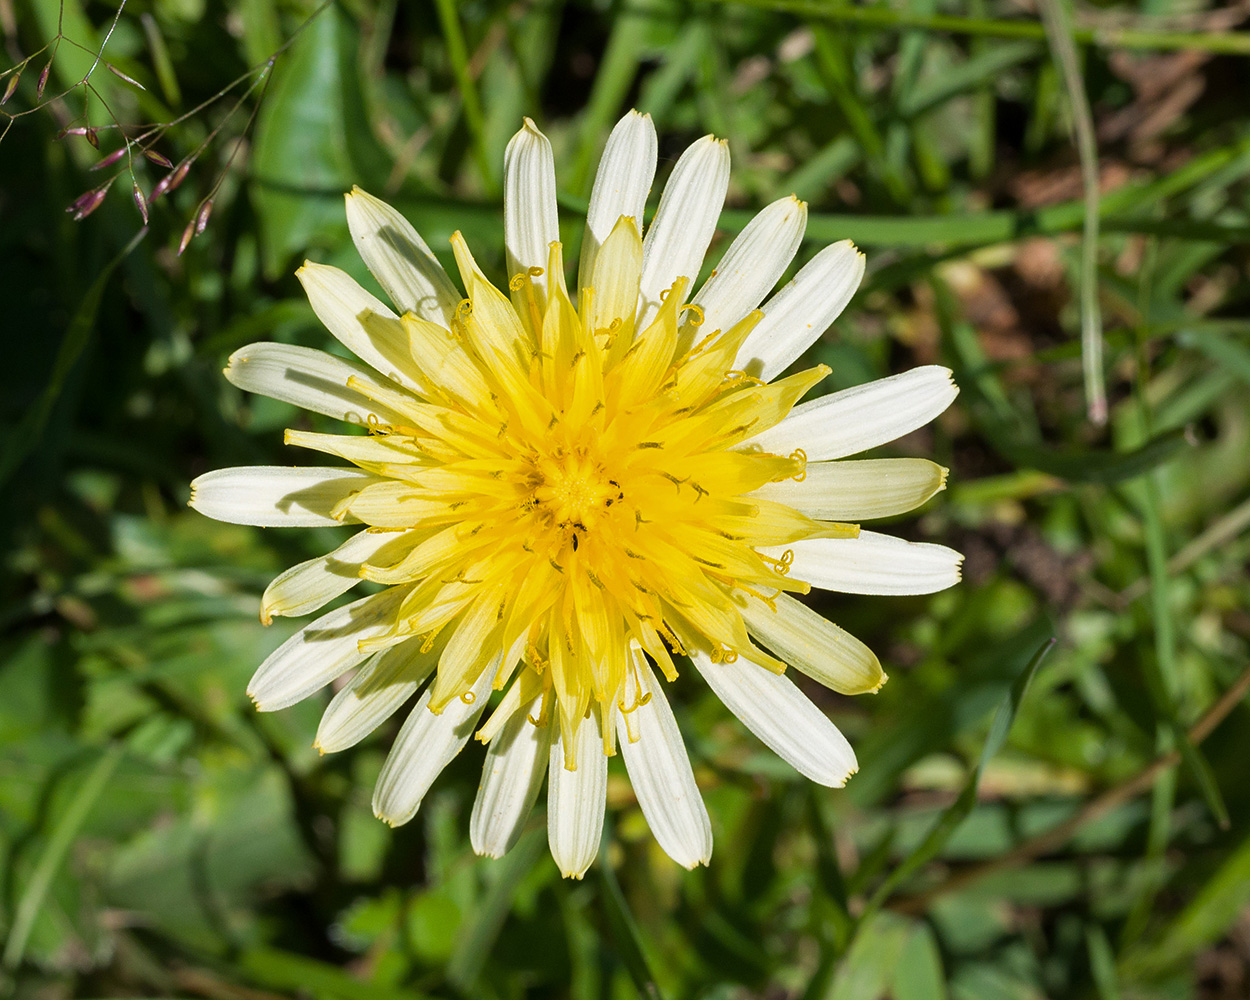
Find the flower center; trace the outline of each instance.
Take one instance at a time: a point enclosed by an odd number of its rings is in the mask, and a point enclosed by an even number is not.
[[[510,302],[481,275],[459,235],[452,240],[468,295],[447,329],[409,315],[377,330],[381,342],[406,348],[423,388],[422,402],[360,385],[405,421],[370,424],[375,441],[355,439],[351,459],[391,481],[363,487],[341,510],[381,529],[405,529],[386,557],[361,568],[363,577],[406,589],[393,627],[359,643],[364,652],[422,637],[421,650],[442,649],[429,705],[434,712],[469,691],[486,669],[500,689],[515,675],[503,706],[539,704],[538,719],[559,718],[568,767],[574,766],[573,735],[597,704],[605,752],[613,753],[612,705],[627,714],[643,695],[637,672],[645,654],[670,681],[678,674],[671,654],[699,648],[718,658],[743,656],[776,670],[785,665],[752,644],[740,612],[746,594],[770,604],[777,592],[808,587],[786,577],[788,566],[756,551],[801,537],[853,535],[853,526],[820,523],[752,493],[763,485],[803,474],[803,458],[770,454],[745,444],[752,435],[775,424],[828,369],[822,366],[767,385],[733,367],[740,347],[761,314],[755,312],[727,330],[702,331],[703,312],[683,302],[688,279],[678,278],[651,319],[634,328],[642,245],[631,219],[624,218],[600,253],[596,285],[582,289],[576,308],[563,287],[560,244],[553,244],[545,292],[538,294],[535,269],[513,278]],[[478,735],[487,739],[508,715],[500,710]]]
[[[559,452],[539,458],[533,464],[531,477],[535,484],[532,496],[534,517],[542,524],[556,528],[576,550],[581,536],[594,530],[605,512],[621,495],[620,485],[610,477],[603,464],[580,449],[569,453]]]

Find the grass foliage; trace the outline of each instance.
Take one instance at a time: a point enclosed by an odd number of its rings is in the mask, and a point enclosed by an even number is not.
[[[1244,10],[1195,0],[1122,0],[1049,11],[1051,33],[1010,0],[894,0],[857,6],[783,0],[344,0],[319,11],[300,0],[134,0],[123,8],[78,0],[0,2],[4,36],[0,160],[0,253],[4,277],[0,465],[4,574],[0,592],[0,990],[18,997],[405,998],[782,997],[806,1000],[1245,997],[1250,984],[1250,730],[1243,675],[1250,646],[1250,274],[1250,115]],[[678,710],[715,827],[712,867],[687,875],[659,852],[614,764],[607,845],[585,882],[563,882],[547,855],[541,819],[503,862],[475,859],[466,836],[480,753],[463,754],[409,825],[393,832],[372,818],[368,797],[392,731],[323,759],[310,746],[319,704],[258,716],[243,694],[251,670],[296,626],[256,622],[259,593],[278,570],[330,547],[335,532],[245,529],[208,521],[185,507],[191,477],[222,465],[308,461],[283,450],[281,428],[322,423],[270,400],[242,397],[219,374],[228,353],[257,338],[327,347],[291,273],[306,256],[364,275],[346,233],[341,192],[356,183],[399,204],[443,257],[456,227],[495,276],[502,272],[502,149],[526,113],[555,143],[570,261],[595,164],[611,123],[632,105],[656,117],[663,177],[684,144],[710,130],[729,138],[736,166],[716,255],[755,208],[792,191],[810,202],[812,221],[800,262],[828,241],[852,236],[870,255],[866,286],[806,361],[830,364],[834,389],[935,361],[952,367],[964,392],[951,412],[886,453],[928,455],[952,467],[951,487],[897,531],[966,551],[965,583],[930,599],[827,598],[820,608],[879,651],[893,681],[877,696],[820,699],[857,748],[863,769],[844,792],[813,788],[771,757],[697,684],[679,680]],[[1082,381],[1081,293],[1101,309],[1109,422],[1091,425]],[[1093,117],[1084,188],[1071,123],[1083,99]],[[126,135],[140,144],[94,173]],[[106,197],[81,198],[117,173]],[[1083,257],[1081,231],[1101,233]]]

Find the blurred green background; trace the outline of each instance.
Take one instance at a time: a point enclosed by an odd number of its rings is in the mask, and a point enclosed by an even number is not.
[[[1247,8],[1187,0],[1083,0],[1073,12],[1006,0],[891,0],[890,5],[652,0],[345,0],[320,10],[296,0],[130,0],[0,0],[5,102],[0,113],[0,260],[2,264],[0,700],[0,992],[22,997],[396,998],[663,997],[941,1000],[1250,997],[1250,715],[1246,708],[1250,526],[1250,119]],[[869,255],[868,279],[845,315],[805,360],[830,364],[834,389],[932,362],[953,367],[964,392],[948,415],[885,453],[931,456],[952,467],[951,488],[893,530],[965,551],[965,583],[930,599],[826,598],[819,607],[878,651],[893,680],[877,697],[817,696],[856,746],[863,769],[844,792],[811,787],[760,747],[701,686],[682,677],[675,702],[716,831],[712,866],[687,875],[659,852],[615,763],[606,848],[584,882],[563,882],[547,854],[541,818],[505,861],[475,859],[466,832],[481,750],[461,755],[411,824],[393,832],[372,817],[368,796],[393,729],[346,753],[320,758],[311,748],[319,700],[262,717],[243,696],[251,671],[298,623],[258,624],[258,597],[271,575],[332,545],[335,532],[245,529],[208,521],[185,507],[191,477],[228,464],[308,462],[282,449],[282,427],[321,422],[270,400],[243,397],[220,377],[228,353],[257,338],[328,347],[291,273],[305,255],[364,275],[347,236],[341,193],[355,183],[400,205],[443,259],[457,227],[495,277],[502,276],[501,154],[525,114],[554,142],[571,261],[597,156],[613,122],[631,106],[652,113],[660,133],[660,183],[685,144],[710,130],[729,139],[735,170],[713,261],[753,210],[792,191],[811,203],[801,262],[830,240],[853,237]],[[1086,420],[1079,335],[1082,286],[1103,309],[1110,424]],[[1082,180],[1071,124],[1087,95],[1101,196],[1098,255],[1081,262]],[[191,163],[180,186],[152,202],[145,237],[131,179],[148,195],[170,169],[140,157],[89,170],[122,144],[118,125],[173,164]],[[112,191],[80,222],[65,209],[120,170]],[[180,257],[178,243],[211,197],[211,216]],[[1059,69],[1066,52],[1084,87]]]

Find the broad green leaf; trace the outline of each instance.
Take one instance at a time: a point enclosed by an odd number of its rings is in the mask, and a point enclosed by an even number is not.
[[[906,949],[910,935],[907,922],[889,914],[879,914],[866,923],[845,956],[826,995],[826,1000],[861,1000],[861,998],[882,996],[888,989]]]
[[[914,923],[894,971],[894,1000],[946,1000],[947,994],[946,978],[941,954],[934,933],[926,923]]]

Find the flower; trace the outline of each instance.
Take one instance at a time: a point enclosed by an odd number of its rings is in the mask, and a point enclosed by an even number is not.
[[[366,579],[385,588],[317,618],[265,659],[247,689],[262,712],[288,707],[358,667],[328,705],[315,740],[322,752],[355,745],[423,689],[386,759],[373,799],[376,815],[394,825],[410,821],[435,778],[474,733],[489,747],[470,826],[475,851],[499,857],[516,841],[546,776],[550,849],[565,876],[581,877],[597,853],[604,816],[608,761],[619,746],[644,815],[663,850],[687,868],[710,861],[712,831],[678,727],[656,672],[673,681],[682,655],[747,727],[804,776],[838,787],[858,768],[852,748],[831,722],[783,673],[788,664],[844,695],[875,691],[886,679],[875,654],[790,595],[815,587],[857,594],[927,594],[957,582],[961,557],[951,550],[860,530],[856,521],[908,512],[944,487],[946,469],[914,457],[835,461],[895,439],[942,413],[957,393],[948,370],[932,365],[794,406],[830,370],[825,365],[776,379],[839,315],[863,277],[863,256],[847,241],[824,248],[762,306],[800,247],[807,207],[792,196],[770,204],[734,240],[710,278],[691,296],[723,202],[730,172],[727,145],[710,136],[695,142],[678,160],[644,239],[643,210],[657,164],[657,139],[650,117],[632,111],[612,131],[592,189],[575,298],[565,288],[551,145],[531,121],[509,142],[505,164],[505,233],[510,297],[488,282],[459,232],[451,240],[464,296],[400,213],[357,188],[347,196],[347,216],[356,247],[395,311],[336,268],[308,262],[297,272],[317,316],[359,362],[288,344],[258,343],[235,352],[224,374],[237,386],[358,425],[346,436],[288,429],[285,442],[351,463],[340,467],[243,467],[210,472],[193,482],[191,505],[211,518],[258,526],[366,525],[334,551],[281,573],[263,594],[261,619],[313,612]],[[484,724],[477,726],[493,690],[503,692]]]

